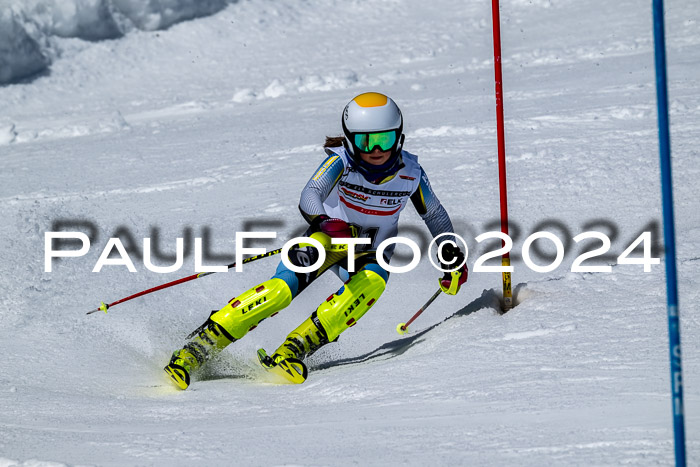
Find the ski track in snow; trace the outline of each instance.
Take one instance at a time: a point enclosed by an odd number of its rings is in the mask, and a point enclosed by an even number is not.
[[[49,45],[57,51],[49,71],[28,81],[0,87],[0,203],[3,273],[0,277],[0,408],[0,466],[131,465],[283,465],[669,465],[673,460],[663,262],[644,274],[641,266],[615,265],[610,273],[572,273],[569,268],[583,247],[572,242],[561,266],[551,273],[535,274],[518,259],[523,241],[543,220],[561,221],[551,231],[562,238],[603,226],[613,237],[610,265],[646,224],[661,217],[650,5],[630,1],[504,0],[501,6],[510,215],[519,228],[515,242],[513,285],[519,306],[499,315],[499,273],[473,273],[457,297],[440,296],[403,338],[394,333],[435,290],[437,275],[425,257],[413,273],[392,275],[383,298],[353,329],[309,358],[310,376],[304,386],[277,386],[256,362],[256,348],[274,349],[340,283],[334,276],[322,277],[282,313],[222,352],[186,393],[172,389],[161,369],[186,335],[233,296],[271,276],[276,259],[247,264],[244,273],[219,274],[133,300],[102,314],[84,315],[102,300],[111,301],[191,273],[194,263],[190,251],[181,270],[168,276],[148,272],[141,261],[141,238],[160,232],[161,252],[173,255],[175,237],[210,233],[212,255],[232,255],[234,233],[251,224],[255,230],[276,230],[279,238],[264,244],[270,249],[304,226],[297,209],[299,192],[323,157],[323,137],[340,134],[340,110],[353,95],[373,89],[394,96],[405,116],[406,149],[418,155],[436,191],[470,248],[470,265],[485,249],[473,237],[497,226],[498,200],[490,4],[473,1],[405,2],[236,2],[215,14],[155,31],[130,31],[118,40],[91,41],[53,37]],[[688,452],[689,465],[698,465],[700,418],[700,322],[693,308],[698,301],[700,212],[697,207],[700,50],[699,11],[690,0],[667,1],[666,16]],[[95,226],[91,249],[85,257],[54,260],[52,273],[44,272],[44,235],[59,219]],[[138,272],[114,266],[91,272],[108,238],[122,233]],[[427,231],[418,215],[409,207],[402,217],[403,228]]]

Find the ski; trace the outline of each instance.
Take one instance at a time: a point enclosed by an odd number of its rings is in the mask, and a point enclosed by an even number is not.
[[[294,358],[289,358],[276,363],[272,359],[266,352],[265,350],[261,348],[257,352],[260,363],[266,370],[278,376],[288,384],[302,384],[306,379],[308,375],[308,371],[306,366],[301,360]]]

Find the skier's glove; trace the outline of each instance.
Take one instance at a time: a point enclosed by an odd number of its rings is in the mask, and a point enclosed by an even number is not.
[[[313,232],[322,232],[332,238],[350,238],[354,237],[354,229],[344,220],[336,218],[331,218],[326,215],[320,215],[313,219],[310,227]]]
[[[441,262],[442,269],[451,269],[464,262],[465,263],[455,270],[450,272],[445,272],[439,281],[441,290],[450,295],[456,295],[462,284],[466,283],[468,276],[468,269],[466,264],[464,255],[459,248],[450,243],[446,243],[442,248],[442,259],[446,262]]]

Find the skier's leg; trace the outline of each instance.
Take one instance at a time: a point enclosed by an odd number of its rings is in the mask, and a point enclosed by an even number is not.
[[[257,286],[230,300],[228,304],[220,310],[213,313],[206,322],[191,334],[183,348],[173,353],[170,363],[164,369],[181,389],[186,389],[190,382],[190,375],[229,344],[241,338],[249,331],[253,329],[263,320],[275,314],[290,304],[293,297],[290,287],[283,279],[277,277],[273,278]]]
[[[265,319],[272,316],[290,304],[294,298],[342,256],[328,254],[323,266],[316,272],[309,274],[294,273],[280,262],[275,275],[269,280],[230,300],[226,306],[212,314],[205,323],[189,336],[189,340],[182,349],[175,352],[165,370],[181,389],[186,389],[190,382],[190,375],[229,344],[241,338]],[[289,259],[294,265],[301,266],[316,263],[318,253],[314,248],[299,246],[290,250]]]
[[[313,312],[311,316],[298,327],[290,333],[285,341],[270,358],[276,363],[289,358],[303,359],[314,352],[319,348],[329,342],[335,341],[342,332],[351,327],[371,308],[384,291],[388,277],[388,273],[375,263],[371,262],[366,264],[349,279],[336,293],[332,295]]]

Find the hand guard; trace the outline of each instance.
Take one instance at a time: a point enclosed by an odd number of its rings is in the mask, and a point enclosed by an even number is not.
[[[310,226],[313,232],[322,232],[332,238],[351,238],[355,237],[353,228],[344,220],[336,218],[331,218],[326,215],[320,215],[314,218]]]
[[[455,270],[450,272],[446,272],[439,280],[441,290],[447,294],[454,295],[458,292],[462,284],[466,283],[468,276],[468,269],[466,264],[464,255],[459,248],[447,242],[442,248],[442,258],[446,263],[441,262],[442,269],[450,269],[464,262],[464,264]]]

